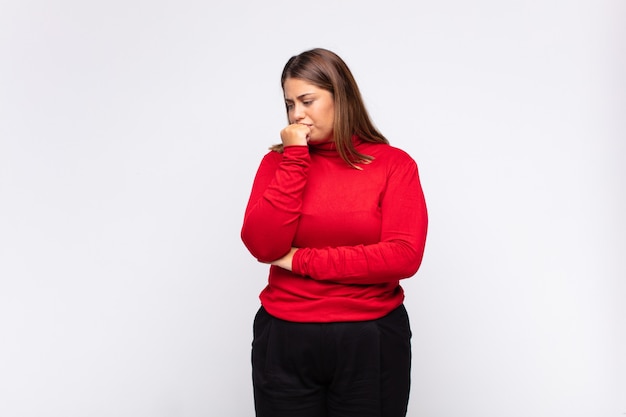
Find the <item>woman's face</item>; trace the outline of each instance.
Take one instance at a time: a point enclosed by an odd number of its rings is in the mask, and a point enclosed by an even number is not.
[[[324,142],[333,140],[334,104],[334,100],[332,94],[328,91],[320,88],[306,81],[296,78],[287,78],[284,83],[283,88],[288,117],[290,123],[298,123],[306,125],[310,128],[310,133],[308,137],[309,142]]]

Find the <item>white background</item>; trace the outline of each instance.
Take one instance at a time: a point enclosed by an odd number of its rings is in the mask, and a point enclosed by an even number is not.
[[[626,414],[626,196],[625,139],[626,8],[622,0],[332,1],[85,1],[1,0],[0,5],[0,415],[8,417],[89,417],[253,416],[250,370],[251,325],[267,270],[249,255],[238,238],[244,208],[259,160],[285,123],[279,74],[288,57],[318,45],[338,52],[353,70],[375,123],[393,144],[408,151],[418,163],[431,217],[427,248],[421,271],[404,283],[413,330],[413,382],[409,416],[442,417],[617,417]]]

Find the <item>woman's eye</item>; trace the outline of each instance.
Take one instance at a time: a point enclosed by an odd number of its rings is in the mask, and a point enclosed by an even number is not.
[[[303,101],[303,104],[308,106],[308,105],[312,104],[313,101],[311,100],[306,100],[308,101]]]
[[[294,107],[293,104],[288,103],[284,104],[286,105],[286,109],[289,110],[290,110]]]

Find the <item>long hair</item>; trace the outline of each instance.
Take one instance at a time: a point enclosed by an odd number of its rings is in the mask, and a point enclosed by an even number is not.
[[[388,140],[376,129],[370,118],[365,106],[357,84],[350,70],[344,61],[336,54],[328,50],[320,48],[316,48],[304,52],[289,59],[284,68],[281,77],[281,86],[284,90],[285,81],[289,78],[296,78],[312,84],[331,93],[334,101],[334,112],[333,139],[338,153],[342,159],[355,169],[357,163],[368,163],[374,158],[356,151],[352,138],[355,134],[361,139],[368,142],[389,144]],[[282,151],[282,145],[275,145],[272,150]]]

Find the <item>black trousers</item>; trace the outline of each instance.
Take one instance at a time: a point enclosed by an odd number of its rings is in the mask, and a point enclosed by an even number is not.
[[[410,384],[411,348],[410,344],[411,332],[407,313],[403,305],[378,320],[358,322],[319,323],[295,323],[278,319],[268,314],[262,306],[254,319],[254,337],[252,347],[252,365],[256,417],[402,417],[406,415]]]

